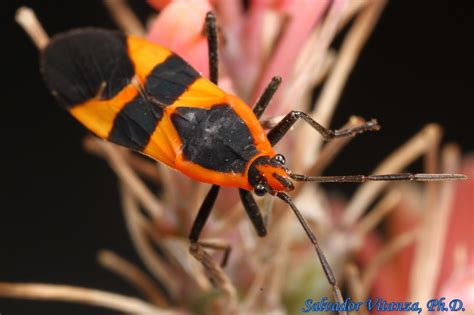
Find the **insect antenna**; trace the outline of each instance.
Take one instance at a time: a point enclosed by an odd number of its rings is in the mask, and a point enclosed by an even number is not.
[[[337,302],[342,304],[344,301],[340,290],[333,272],[323,252],[315,235],[304,218],[291,199],[288,195],[282,192],[279,192],[275,195],[278,197],[290,206],[306,233],[312,244],[313,244],[324,272],[328,281],[332,287],[333,293],[335,298]],[[347,313],[342,311],[339,313]]]
[[[291,178],[296,181],[310,182],[331,183],[337,182],[338,183],[359,183],[369,181],[417,181],[421,182],[430,181],[462,180],[467,179],[467,176],[460,174],[431,174],[421,173],[417,174],[405,173],[399,174],[370,175],[353,175],[331,176],[308,176],[297,174],[290,174]]]

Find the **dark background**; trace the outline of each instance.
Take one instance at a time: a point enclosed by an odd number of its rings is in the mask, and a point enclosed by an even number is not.
[[[113,28],[114,24],[100,1],[8,1],[0,3],[2,88],[1,93],[1,126],[0,264],[0,281],[64,283],[106,289],[133,295],[138,294],[113,275],[97,266],[95,254],[101,248],[112,249],[130,259],[137,260],[126,232],[119,204],[115,177],[104,161],[82,152],[81,139],[87,133],[67,113],[58,107],[43,84],[38,71],[37,50],[23,31],[13,21],[15,9],[21,5],[27,5],[33,8],[50,34],[76,27],[92,25]],[[341,126],[351,114],[378,118],[384,129],[376,134],[355,139],[328,171],[334,174],[369,172],[382,158],[427,123],[435,121],[445,126],[445,141],[455,141],[462,145],[464,154],[474,149],[471,108],[473,104],[473,48],[474,12],[468,1],[410,1],[394,0],[389,3],[381,20],[364,51],[345,89],[333,126]],[[111,311],[68,304],[56,304],[7,300],[0,300],[1,314],[83,314],[116,314]],[[153,11],[139,0],[132,4],[142,18]],[[353,187],[343,188],[336,186],[341,192],[349,193]]]

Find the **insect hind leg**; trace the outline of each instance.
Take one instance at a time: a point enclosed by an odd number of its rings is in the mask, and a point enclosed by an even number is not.
[[[215,15],[212,11],[208,11],[206,15],[205,24],[205,30],[207,38],[208,46],[208,51],[209,73],[209,77],[211,82],[217,85],[218,83],[218,65],[219,61],[218,54],[218,44],[217,27]]]
[[[207,37],[208,47],[209,80],[216,85],[218,84],[219,66],[218,41],[217,27],[216,18],[213,12],[209,11],[206,15],[205,24],[205,32]],[[259,119],[269,104],[270,101],[281,83],[281,77],[274,76],[252,109],[257,117]]]

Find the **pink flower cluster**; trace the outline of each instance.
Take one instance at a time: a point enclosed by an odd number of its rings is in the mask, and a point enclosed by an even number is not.
[[[203,23],[206,13],[212,9],[217,15],[220,31],[221,49],[221,86],[228,91],[233,91],[246,101],[253,102],[260,94],[273,76],[277,75],[286,78],[291,74],[298,56],[310,33],[320,20],[330,4],[330,0],[257,0],[249,1],[248,8],[244,8],[241,0],[212,1],[202,0],[166,1],[162,0],[149,0],[150,4],[161,12],[149,28],[148,39],[154,42],[170,48],[186,60],[204,75],[208,75],[206,38],[203,29]],[[278,112],[278,108],[272,107],[269,112]],[[342,1],[335,1],[339,6]]]

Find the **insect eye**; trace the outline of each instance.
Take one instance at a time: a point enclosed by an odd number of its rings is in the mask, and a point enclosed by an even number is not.
[[[284,156],[280,154],[276,154],[273,159],[277,162],[283,165],[286,163],[286,160]]]
[[[266,192],[265,186],[261,184],[257,184],[254,189],[255,194],[258,196],[264,196]]]

